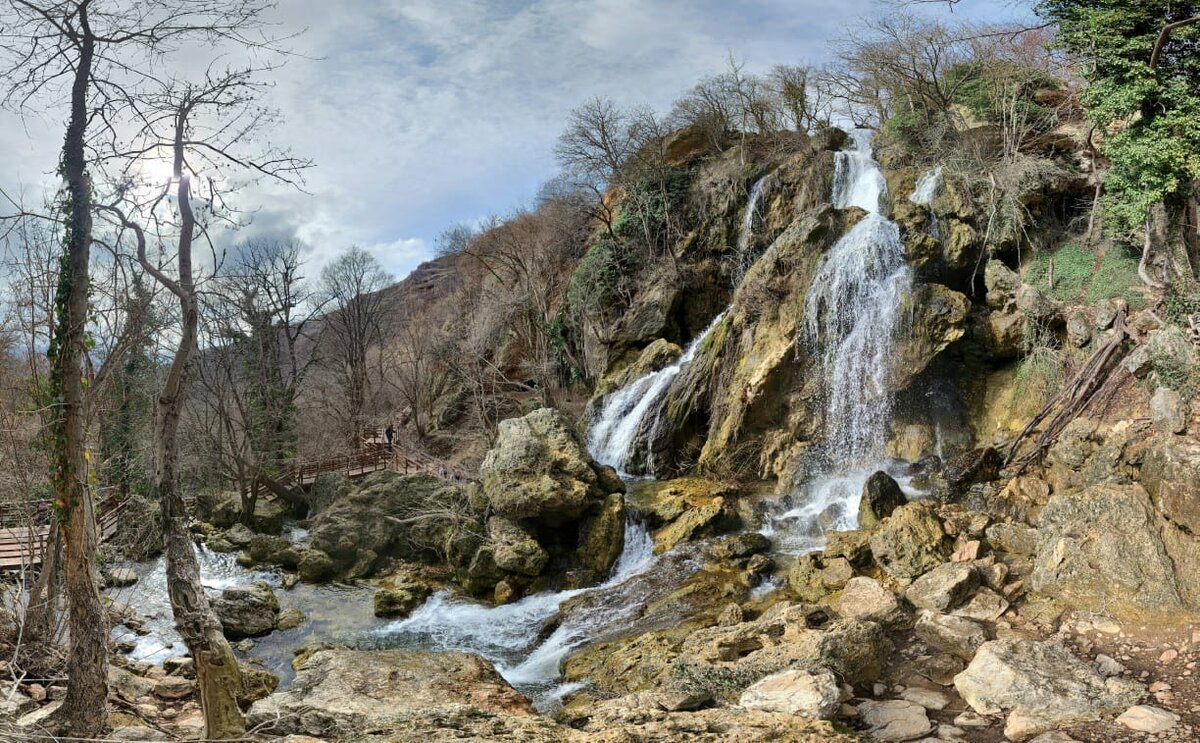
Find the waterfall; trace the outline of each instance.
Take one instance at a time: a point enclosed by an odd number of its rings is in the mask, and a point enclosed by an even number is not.
[[[755,223],[759,217],[759,206],[764,190],[766,177],[757,180],[750,189],[747,205],[744,211],[737,242],[735,258],[737,262],[734,280],[735,287],[741,283],[756,258],[753,254],[752,247]]]
[[[646,375],[608,396],[589,430],[588,449],[595,460],[613,467],[625,477],[635,455],[639,435],[650,419],[651,414],[657,415],[674,380],[686,365],[690,363],[703,343],[723,318],[725,313],[721,312],[701,334],[694,339],[676,362],[664,368]]]
[[[643,434],[660,419],[663,404],[676,377],[693,358],[705,340],[725,316],[723,311],[690,344],[677,362],[663,369],[647,374],[606,397],[599,413],[595,416],[588,435],[588,449],[595,460],[613,467],[626,478],[634,468],[639,442],[644,440]],[[757,180],[751,187],[739,230],[736,248],[735,287],[739,285],[757,257],[752,255],[752,246],[759,207],[765,188],[766,176]],[[653,458],[648,454],[644,469],[650,475],[654,474]]]
[[[851,133],[855,148],[837,153],[833,197],[835,207],[860,207],[869,213],[833,246],[814,275],[806,302],[806,322],[802,332],[807,346],[819,354],[826,385],[824,398],[826,437],[820,456],[822,472],[800,495],[801,505],[778,518],[791,523],[791,546],[804,550],[818,546],[822,529],[847,529],[856,527],[858,501],[865,478],[885,461],[886,438],[894,400],[887,386],[897,335],[905,320],[904,303],[912,288],[913,275],[905,259],[898,226],[880,213],[886,186],[881,168],[872,160],[870,132],[858,130]]]
[[[913,193],[909,197],[910,201],[918,205],[930,206],[940,190],[943,182],[943,168],[939,166],[931,170],[925,172],[916,182]],[[937,216],[930,210],[930,232],[935,238],[940,239],[940,228]]]

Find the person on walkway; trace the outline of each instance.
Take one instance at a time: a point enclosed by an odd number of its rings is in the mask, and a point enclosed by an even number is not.
[[[393,424],[390,422],[385,430],[386,447],[388,451],[392,451],[395,434],[395,429]]]

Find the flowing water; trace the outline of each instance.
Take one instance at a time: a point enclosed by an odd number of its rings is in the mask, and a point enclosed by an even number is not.
[[[722,311],[701,334],[694,339],[676,362],[664,368],[641,377],[629,385],[609,395],[595,418],[588,435],[588,450],[596,461],[611,466],[628,479],[637,453],[637,445],[645,426],[653,422],[658,415],[674,380],[691,361],[706,339],[725,316]]]
[[[905,302],[913,286],[912,270],[906,263],[898,226],[880,212],[887,188],[881,168],[872,158],[870,132],[859,130],[852,132],[854,148],[837,153],[833,197],[835,207],[859,207],[868,213],[831,248],[814,276],[806,302],[805,345],[818,355],[827,384],[824,392],[826,437],[820,453],[819,470],[798,495],[799,505],[776,518],[774,531],[785,550],[801,552],[819,547],[823,530],[855,529],[861,488],[871,473],[886,466],[885,445],[894,399],[887,385],[898,333],[905,323]]]
[[[650,476],[654,475],[653,458],[647,453],[644,464],[639,461],[639,444],[644,442],[644,434],[661,416],[663,404],[677,375],[692,360],[704,341],[724,317],[723,311],[690,344],[677,362],[663,369],[647,374],[606,397],[589,430],[588,448],[593,458],[616,469],[623,477],[630,478],[640,475],[632,470],[640,469]],[[763,177],[751,186],[739,231],[735,255],[735,289],[758,257],[753,249],[754,231],[767,178]]]
[[[930,206],[940,190],[943,182],[943,168],[939,166],[931,170],[925,172],[916,182],[913,193],[909,197],[910,201],[919,205]],[[937,215],[930,211],[929,218],[930,233],[936,238],[941,238]]]

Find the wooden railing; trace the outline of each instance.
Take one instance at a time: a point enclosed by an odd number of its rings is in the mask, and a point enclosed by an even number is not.
[[[386,469],[407,474],[421,473],[449,481],[466,481],[472,478],[465,471],[422,452],[402,450],[397,443],[387,445],[382,430],[371,429],[363,433],[363,451],[353,454],[343,454],[319,460],[308,460],[295,463],[287,474],[287,479],[302,487],[310,485],[322,474],[329,473],[345,474],[352,479],[362,477]]]
[[[0,505],[0,571],[27,569],[40,565],[54,519],[53,509],[49,500],[40,500],[25,503]],[[110,538],[116,533],[120,523],[120,518],[127,506],[127,501],[115,496],[108,496],[97,505],[97,537],[101,542]]]

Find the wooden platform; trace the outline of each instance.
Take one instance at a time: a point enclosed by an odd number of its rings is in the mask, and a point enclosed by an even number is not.
[[[459,469],[423,453],[402,450],[398,444],[388,447],[382,429],[365,432],[363,438],[363,450],[357,454],[340,455],[321,460],[296,462],[289,473],[289,479],[301,488],[311,486],[322,473],[341,473],[352,479],[358,479],[383,470],[390,470],[406,474],[421,473],[449,481],[465,481],[469,479],[466,473]]]
[[[45,546],[51,527],[50,523],[23,527],[18,525],[20,520],[13,509],[6,509],[3,517],[6,525],[0,526],[0,571],[16,571],[37,568],[41,563]],[[108,540],[116,533],[121,515],[124,511],[126,503],[110,501],[102,504],[103,510],[98,519],[99,541]],[[38,513],[44,518],[52,518],[48,509],[48,500],[30,505],[25,522],[36,520]]]

